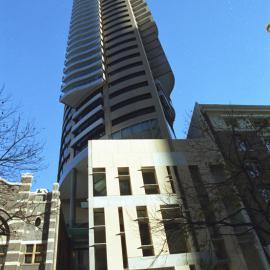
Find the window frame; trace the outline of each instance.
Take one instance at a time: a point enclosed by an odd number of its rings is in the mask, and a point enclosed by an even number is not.
[[[28,244],[25,246],[24,263],[25,264],[29,265],[29,264],[33,265],[34,264],[44,264],[46,261],[46,251],[45,246],[47,245],[40,243],[42,244]],[[26,262],[26,258],[27,256],[31,256],[31,262]],[[42,260],[40,262],[36,262],[36,258],[39,256],[41,256]],[[27,251],[27,247],[30,247],[28,246],[32,246],[32,252]],[[41,251],[37,251],[38,249],[38,247],[42,247],[42,249]]]
[[[144,188],[146,196],[147,195],[160,194],[160,190],[159,185],[155,168],[155,167],[150,166],[152,167],[142,167],[141,170],[143,180],[143,184],[142,188]],[[144,172],[148,172],[146,171],[153,172],[155,183],[145,183]],[[157,189],[153,192],[152,188],[156,188]]]
[[[93,196],[96,197],[102,197],[107,196],[107,181],[106,172],[106,168],[102,168],[104,167],[100,168],[94,168],[92,169],[93,185]],[[104,175],[105,190],[105,194],[101,194],[101,192],[100,192],[95,188],[95,184],[96,184],[101,181],[98,181],[96,183],[94,177],[98,175]]]

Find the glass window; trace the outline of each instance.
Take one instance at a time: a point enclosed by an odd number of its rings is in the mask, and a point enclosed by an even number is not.
[[[74,250],[75,256],[74,255],[75,259],[74,257],[75,264],[77,267],[76,269],[82,270],[89,269],[89,250],[85,248],[79,248]]]
[[[159,127],[158,122],[156,119],[152,119],[151,122],[151,128],[152,134],[151,138],[161,138],[161,132]]]
[[[103,270],[107,270],[106,247],[106,239],[105,220],[104,209],[102,208],[98,208],[94,209],[94,233],[95,253],[95,269]]]
[[[35,264],[33,263],[39,264],[44,262],[45,260],[46,247],[45,244],[28,244],[30,245],[26,245],[25,261],[24,259],[25,264]]]
[[[131,190],[130,181],[129,177],[121,177],[121,179],[119,179],[120,191],[120,195],[131,195]]]
[[[170,182],[172,193],[175,193],[175,190],[173,177],[171,172],[171,168],[168,166],[166,167],[168,175],[167,178],[168,176],[168,182]]]
[[[121,133],[121,131],[117,131],[119,132],[116,132],[111,135],[112,139],[121,139],[122,138]]]
[[[156,176],[155,169],[152,167],[146,167],[142,168],[142,174],[144,185],[146,195],[147,194],[159,194],[159,187],[156,180]]]
[[[187,243],[187,231],[186,233],[187,228],[180,223],[180,219],[182,215],[180,210],[179,205],[163,205],[165,206],[161,206],[161,211],[166,237],[169,249],[170,254],[184,253],[188,251],[186,243]]]
[[[128,139],[132,139],[133,137],[132,130],[129,126],[129,128],[122,129],[122,138]]]
[[[106,245],[98,245],[96,246],[95,247],[95,269],[98,270],[107,270],[107,258]]]
[[[93,171],[93,188],[94,188],[93,192],[94,196],[105,196],[107,195],[106,184],[106,177],[105,168],[94,168]]]
[[[141,138],[142,139],[161,138],[161,132],[156,119],[152,119],[135,125],[130,126],[114,133],[110,136],[114,139],[137,139]]]
[[[95,208],[94,211],[94,225],[96,226],[105,225],[105,220],[104,209],[102,208]]]
[[[121,206],[120,208],[119,206],[118,210],[119,220],[121,240],[122,254],[123,261],[123,265],[124,269],[127,269],[128,267],[128,258],[127,254],[126,239],[124,225],[123,211]]]
[[[131,186],[129,172],[129,168],[118,168],[119,188],[120,186],[120,195],[130,195],[132,194],[131,190]]]
[[[146,206],[141,206],[137,207],[137,213],[139,229],[141,242],[141,245],[143,256],[153,256],[154,254],[153,246],[152,241],[151,233],[148,216]]]
[[[105,226],[98,226],[100,227],[95,227],[94,230],[94,240],[95,244],[106,243],[106,239]]]

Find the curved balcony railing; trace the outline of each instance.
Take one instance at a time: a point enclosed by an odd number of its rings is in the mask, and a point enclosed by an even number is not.
[[[101,40],[100,33],[99,31],[96,35],[92,35],[92,36],[81,41],[80,41],[68,46],[67,50],[68,54],[71,50],[78,49],[80,47],[84,46],[88,44],[92,44],[90,43],[93,42],[97,40]]]
[[[70,59],[74,56],[72,55],[76,56],[80,54],[82,54],[87,51],[93,49],[95,49],[95,47],[101,46],[101,40],[97,39],[99,40],[94,41],[89,44],[84,45],[72,50],[67,53],[66,54],[66,59]],[[64,62],[67,63],[67,60]]]
[[[90,24],[88,24],[84,27],[82,27],[78,29],[74,32],[71,34],[69,34],[68,40],[75,39],[86,33],[92,32],[90,31],[94,28],[100,28],[100,23],[99,21],[95,21]]]
[[[86,15],[88,16],[79,17],[73,20],[72,18],[70,24],[70,29],[72,30],[74,26],[83,22],[85,22],[86,18],[99,17],[99,15],[98,8],[97,10],[93,10]]]
[[[93,63],[97,61],[102,61],[102,53],[100,52],[97,53],[92,55],[89,55],[89,57],[86,57],[70,64],[64,69],[64,73],[67,74],[71,71],[76,70],[74,69],[80,68],[89,64]],[[88,63],[85,63],[86,62]]]
[[[93,130],[100,125],[104,125],[104,119],[102,118],[100,118],[92,124],[82,132],[74,138],[71,142],[71,146],[73,146],[75,144],[88,133],[92,131],[90,130]]]
[[[94,96],[84,104],[82,106],[81,105],[77,111],[76,110],[73,116],[74,119],[78,118],[79,116],[84,110],[85,109],[90,106],[95,102],[98,100],[103,98],[103,96],[101,92],[100,92]]]
[[[100,30],[99,26],[96,26],[91,29],[93,31],[89,32],[86,32],[80,35],[77,36],[79,37],[74,38],[70,38],[68,42],[68,46],[73,46],[71,45],[78,43],[76,42],[82,41],[96,35],[100,35]]]
[[[66,74],[63,78],[63,82],[67,82],[68,80],[73,78],[74,75],[75,77],[77,73],[79,74],[80,72],[80,74],[84,72],[91,72],[91,71],[96,69],[96,67],[102,68],[102,64],[99,60],[95,62],[90,64],[74,70]]]
[[[78,30],[88,26],[93,23],[97,21],[99,22],[99,18],[97,18],[93,17],[95,18],[90,18],[77,25],[72,27],[71,29],[70,27],[69,35],[71,35]]]
[[[64,85],[65,83],[66,85],[75,81],[78,79],[82,79],[86,76],[90,76],[90,75],[95,73],[97,71],[102,70],[102,64],[99,63],[99,65],[97,65],[91,68],[92,69],[87,69],[83,71],[76,73],[71,77],[71,76],[66,77],[64,81],[63,80]]]
[[[87,114],[82,118],[74,125],[73,126],[71,130],[71,132],[75,132],[78,128],[90,118],[100,111],[103,111],[103,106],[101,105],[99,105],[93,109]]]
[[[88,2],[81,2],[75,3],[75,6],[74,4],[72,11],[72,15],[75,11],[77,14],[78,10],[80,10],[82,8],[84,8],[86,6],[94,6],[92,5],[96,6],[96,3],[91,2],[87,1]]]
[[[89,3],[83,4],[80,6],[76,6],[76,9],[73,9],[72,12],[71,16],[72,20],[74,18],[80,17],[81,13],[83,15],[88,12],[94,11],[98,11],[99,9],[99,8],[98,4],[94,3],[95,4],[91,3],[87,2]]]
[[[85,50],[80,50],[80,52],[74,52],[67,57],[65,62],[66,66],[67,66],[77,61],[78,60],[83,59],[89,55],[92,55],[97,53],[101,51],[101,45],[99,44],[94,45],[96,46],[91,47],[87,47],[87,49]]]
[[[91,80],[87,82],[83,82],[82,84],[69,90],[64,92],[60,97],[60,101],[65,104],[69,106],[74,107],[78,106],[82,100],[88,96],[91,89],[93,89],[93,90],[102,85],[104,81],[103,76],[103,75],[99,76],[95,77],[97,78],[92,78]]]
[[[75,31],[76,29],[85,25],[89,25],[90,24],[94,21],[100,18],[98,17],[90,17],[88,18],[87,18],[82,21],[77,21],[71,24],[70,26],[69,33],[71,33]]]
[[[63,83],[61,89],[64,93],[65,92],[76,87],[81,85],[85,82],[88,83],[86,82],[94,81],[95,79],[100,77],[101,74],[102,76],[103,70],[99,68],[99,69],[89,74],[87,74],[83,76],[78,76],[78,77],[73,79],[66,83]]]

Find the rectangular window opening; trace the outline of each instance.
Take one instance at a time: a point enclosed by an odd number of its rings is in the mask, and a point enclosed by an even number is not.
[[[124,226],[124,222],[122,206],[118,208],[119,220],[120,227],[121,245],[122,249],[123,263],[123,267],[124,269],[128,269],[128,258],[127,253],[126,240]]]
[[[40,264],[45,262],[45,258],[46,250],[45,244],[28,244],[27,246],[26,244],[26,249],[24,263],[27,264]]]
[[[129,168],[125,167],[121,167],[123,168],[118,168],[119,188],[120,186],[120,195],[130,195],[132,194],[131,185],[130,181]]]
[[[105,196],[107,195],[106,180],[106,175],[105,168],[93,168],[93,195],[96,196]]]
[[[186,226],[182,225],[181,222],[182,213],[180,209],[179,205],[175,204],[176,205],[164,205],[160,207],[166,236],[167,242],[169,249],[170,254],[173,254],[184,253],[188,252],[187,245],[187,230]]]
[[[168,175],[168,182],[170,182],[170,186],[171,186],[172,193],[176,193],[175,189],[174,182],[171,170],[169,166],[166,166],[167,171]]]
[[[154,251],[152,241],[151,233],[148,216],[147,210],[146,206],[140,206],[138,207],[137,208],[137,213],[139,229],[141,241],[141,247],[143,255],[144,256],[154,256]]]
[[[155,168],[153,167],[145,167],[141,169],[142,173],[143,180],[144,184],[145,192],[147,194],[158,194],[160,193],[158,184],[156,179],[156,175]]]

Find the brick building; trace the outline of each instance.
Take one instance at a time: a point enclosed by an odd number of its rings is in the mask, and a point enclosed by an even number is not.
[[[60,206],[58,184],[54,184],[52,192],[42,189],[31,192],[32,174],[23,174],[20,182],[9,182],[0,178],[0,270],[52,270],[56,269],[57,244]]]

